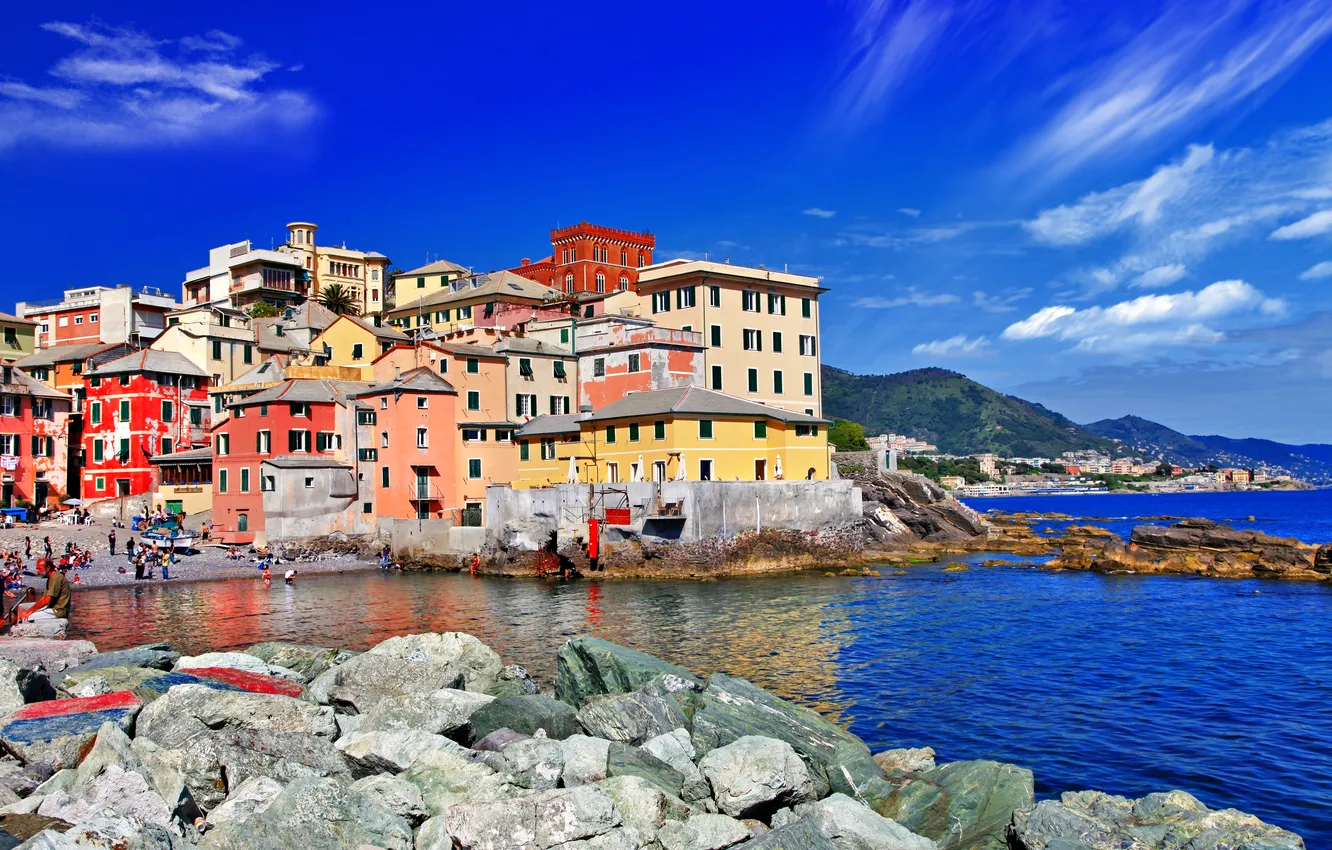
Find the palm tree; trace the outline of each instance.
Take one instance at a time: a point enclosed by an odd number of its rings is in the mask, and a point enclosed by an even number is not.
[[[335,283],[322,288],[316,299],[318,303],[335,314],[342,315],[359,313],[358,306],[353,300],[350,294],[339,284]]]

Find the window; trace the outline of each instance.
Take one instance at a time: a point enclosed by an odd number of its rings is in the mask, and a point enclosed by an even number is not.
[[[128,399],[124,399],[119,402],[119,418],[122,422],[130,420],[130,402]]]
[[[304,487],[307,489],[312,489],[314,486],[314,478],[310,476],[306,476],[304,479]]]
[[[80,314],[74,317],[74,325],[82,325],[84,316]]]
[[[467,392],[467,410],[474,411],[480,410],[480,402],[479,391],[472,390]]]
[[[721,304],[721,290],[720,286],[714,285],[708,285],[709,302],[709,306],[717,308],[720,308]]]
[[[530,457],[530,451],[528,442],[522,439],[519,443],[519,453],[520,461],[525,462],[529,461]]]
[[[762,351],[761,343],[762,335],[761,331],[754,329],[743,329],[743,348],[747,351]]]
[[[99,476],[94,479],[94,488],[99,491],[106,490],[105,478]]]
[[[618,288],[622,291],[628,289],[629,281],[628,277],[625,275],[620,275],[618,283]]]
[[[381,432],[380,448],[389,448],[389,435],[387,431]]]
[[[460,320],[472,317],[472,306],[458,307],[458,319]]]
[[[536,400],[536,396],[532,394],[524,394],[520,393],[515,396],[516,405],[515,410],[517,415],[530,417],[535,416]]]
[[[416,399],[416,405],[417,409],[428,409],[428,396],[418,396]]]
[[[782,353],[783,347],[782,333],[775,330],[772,334],[772,351],[775,353]]]
[[[553,376],[557,379],[566,379],[567,375],[564,361],[557,360],[553,362]]]
[[[713,424],[712,420],[699,420],[698,427],[699,435],[699,439],[713,439]]]
[[[779,395],[784,392],[783,379],[783,372],[780,370],[774,370],[773,375],[773,393]]]
[[[670,312],[670,291],[662,291],[652,294],[653,313]]]
[[[256,453],[261,454],[267,454],[271,453],[271,432],[267,430],[260,430],[256,436]]]
[[[786,315],[785,295],[777,294],[768,294],[768,313],[776,315]]]
[[[244,344],[243,349],[243,362],[246,364],[251,364],[253,356],[253,346],[250,344]]]
[[[98,438],[93,441],[93,459],[95,463],[101,463],[104,459],[104,442]],[[97,489],[101,489],[100,485]]]
[[[447,374],[448,370],[448,358],[441,358],[438,362],[440,374]]]
[[[748,392],[753,393],[759,392],[758,370],[755,368],[749,368],[747,371],[747,380]]]
[[[332,452],[335,446],[334,432],[321,431],[316,433],[316,452]]]
[[[665,420],[658,420],[654,422],[654,440],[665,440]]]
[[[218,471],[218,493],[226,493],[228,490],[228,485],[229,471],[224,468]]]
[[[638,423],[630,423],[628,427],[628,438],[630,442],[638,442],[640,438],[640,431]]]
[[[310,417],[310,404],[305,402],[294,402],[290,404],[290,415],[297,417]]]
[[[797,437],[806,437],[817,436],[818,432],[818,429],[816,425],[797,424],[795,427],[795,433]]]
[[[428,448],[428,432],[427,428],[421,427],[416,428],[416,444],[418,448]]]
[[[801,306],[802,318],[811,318],[812,314],[812,302],[810,298],[801,298]]]
[[[710,328],[710,343],[712,347],[717,348],[722,347],[722,327],[719,325],[712,325]]]
[[[213,340],[211,343],[211,358],[214,360],[218,360],[222,359],[222,348],[220,340]]]
[[[811,335],[800,335],[800,354],[804,356],[816,356],[816,344],[815,337]]]
[[[289,430],[289,451],[296,452],[308,452],[310,449],[310,430]]]
[[[549,409],[551,415],[567,415],[570,411],[570,398],[567,396],[549,396]]]
[[[713,365],[711,368],[711,389],[718,391],[721,391],[723,387],[722,376],[722,367],[719,365]]]
[[[189,417],[191,426],[202,426],[203,418],[203,408],[198,406],[191,406],[189,409]],[[266,414],[266,409],[259,414],[262,416]]]
[[[250,470],[247,466],[240,469],[239,484],[239,491],[243,493],[248,493],[250,486]]]
[[[607,444],[614,444],[616,441],[616,426],[610,424],[606,429],[606,440]]]
[[[131,375],[127,374],[121,374],[119,377],[119,385],[123,387],[128,387],[130,384]]]
[[[695,307],[695,287],[684,287],[676,290],[676,305],[678,309],[685,309]]]
[[[620,479],[619,474],[619,464],[615,462],[611,462],[607,464],[607,476],[609,483],[618,483]]]
[[[754,437],[756,439],[766,439],[767,435],[767,423],[763,420],[756,420],[753,425]]]
[[[628,372],[635,373],[640,371],[640,355],[636,353],[628,355]]]
[[[389,488],[390,484],[390,469],[387,465],[381,468],[381,487],[385,489]]]
[[[91,424],[96,425],[101,423],[101,402],[95,401],[90,404],[90,418]]]
[[[544,460],[553,460],[557,459],[556,439],[552,438],[543,438],[541,442],[541,458]]]
[[[357,412],[357,421],[359,425],[374,425],[377,421],[377,413],[372,410],[362,410]],[[387,401],[386,397],[383,401]]]
[[[417,289],[425,289],[425,277],[417,277]]]
[[[473,458],[468,460],[468,479],[480,479],[482,476],[482,463],[481,459]]]
[[[713,474],[713,464],[711,459],[703,459],[699,461],[699,480],[706,481],[712,480]]]
[[[571,272],[565,275],[565,287],[566,291],[572,291],[574,284],[574,276]]]
[[[375,462],[378,458],[378,450],[373,448],[362,448],[358,450],[358,456],[357,458],[359,462]]]
[[[627,250],[622,249],[620,256],[620,265],[628,266],[628,254]]]
[[[380,408],[386,410],[388,407],[388,400],[387,396],[385,396],[380,398]]]
[[[810,396],[814,395],[814,378],[813,373],[807,372],[804,375],[804,393],[806,396]]]
[[[466,372],[469,374],[478,374],[480,370],[479,367],[479,360],[476,358],[468,358],[466,362]]]
[[[234,416],[239,419],[240,418],[245,418],[246,414],[246,411],[244,407],[237,407],[234,412]]]
[[[485,441],[486,433],[485,429],[464,428],[462,431],[462,438],[464,442],[474,442]]]
[[[261,492],[271,492],[275,491],[275,476],[269,475],[261,475]]]
[[[595,276],[595,287],[597,292],[602,293],[606,292],[606,277],[604,273],[598,272]]]
[[[594,377],[604,377],[606,373],[605,368],[605,358],[595,358],[594,360],[593,367]]]
[[[225,456],[229,454],[229,434],[222,433],[215,436],[215,454],[219,456]]]
[[[173,449],[173,440],[164,436],[161,441],[161,448],[160,453],[164,455],[168,455],[172,453]]]
[[[357,343],[352,345],[352,358],[355,360],[359,360],[363,358],[364,350],[363,344]]]
[[[760,312],[760,298],[759,293],[745,290],[742,294],[742,310],[749,312]]]
[[[519,367],[520,375],[524,377],[533,377],[534,374],[530,358],[520,358],[519,363]]]
[[[174,421],[174,405],[172,401],[164,400],[161,403],[161,421],[165,423],[169,423]]]

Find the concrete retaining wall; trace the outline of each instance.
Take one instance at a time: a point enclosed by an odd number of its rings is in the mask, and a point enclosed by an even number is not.
[[[410,558],[422,555],[450,551],[450,534],[454,526],[453,519],[405,519],[379,518],[379,528],[381,535],[387,533],[394,558]]]

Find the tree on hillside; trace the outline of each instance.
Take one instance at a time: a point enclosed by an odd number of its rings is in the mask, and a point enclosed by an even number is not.
[[[1158,476],[1169,478],[1173,473],[1173,465],[1166,462],[1160,462],[1156,468],[1155,473]]]
[[[281,314],[281,309],[268,302],[261,301],[253,304],[246,311],[251,318],[262,318],[275,317]]]
[[[317,298],[318,303],[335,314],[342,315],[354,315],[358,313],[357,307],[349,292],[337,283],[322,288]]]
[[[828,431],[828,440],[838,452],[866,451],[870,448],[866,439],[863,426],[857,423],[846,420],[837,419]]]

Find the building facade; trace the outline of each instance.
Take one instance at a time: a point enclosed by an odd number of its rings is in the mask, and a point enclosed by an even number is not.
[[[166,314],[180,306],[173,299],[154,287],[143,287],[136,291],[127,284],[114,287],[96,286],[66,290],[60,300],[36,302],[17,302],[16,311],[20,317],[36,323],[35,343],[37,348],[66,344],[101,343],[130,343],[136,346],[146,346],[166,328]]]
[[[56,391],[35,380],[10,364],[0,365],[0,506],[12,507],[23,501],[33,505],[56,504],[68,495],[69,432],[73,400],[68,394]]]
[[[634,289],[641,269],[652,264],[656,238],[652,233],[624,230],[581,222],[575,225],[550,230],[552,256],[536,262],[524,259],[520,265],[509,271],[567,293],[584,292],[607,293]]]
[[[5,313],[0,312],[0,362],[11,362],[19,360],[32,354],[36,349],[36,322]]]

